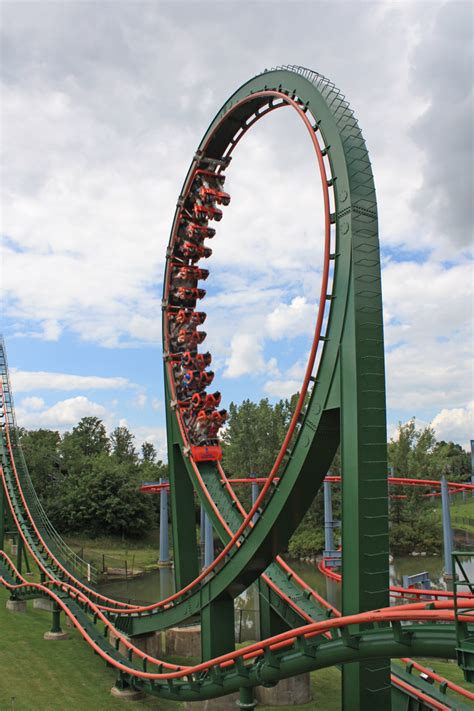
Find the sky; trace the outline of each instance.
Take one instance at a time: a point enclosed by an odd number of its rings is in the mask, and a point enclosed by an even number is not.
[[[465,445],[473,438],[472,323],[473,294],[472,211],[473,5],[469,2],[318,2],[285,1],[221,2],[5,2],[1,2],[1,139],[2,329],[6,342],[19,425],[67,430],[86,414],[101,417],[109,430],[125,423],[140,442],[148,439],[166,457],[161,340],[161,295],[165,253],[177,197],[194,151],[217,110],[242,83],[267,68],[283,64],[300,64],[326,75],[343,91],[359,119],[370,153],[377,188],[382,256],[389,434],[414,415],[421,426],[431,423],[438,437]],[[322,198],[309,140],[295,113],[280,110],[261,120],[241,142],[227,174],[226,188],[233,196],[214,239],[204,310],[208,313],[206,347],[212,352],[215,383],[226,403],[268,397],[274,402],[299,390],[316,314],[322,263]]]

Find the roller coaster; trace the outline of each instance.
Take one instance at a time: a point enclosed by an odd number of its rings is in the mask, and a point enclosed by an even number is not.
[[[134,689],[168,699],[195,702],[239,692],[240,708],[255,708],[254,687],[274,685],[284,678],[335,665],[341,668],[344,711],[368,710],[473,708],[474,694],[407,659],[416,656],[458,659],[470,681],[474,674],[474,598],[471,588],[458,595],[440,591],[429,600],[410,589],[410,601],[390,607],[384,349],[376,196],[369,157],[358,123],[344,96],[323,76],[302,67],[288,66],[263,71],[239,88],[220,109],[196,150],[179,196],[167,250],[162,308],[165,392],[174,561],[176,593],[145,607],[108,598],[97,590],[95,570],[69,549],[48,518],[36,494],[21,449],[4,344],[0,345],[2,441],[0,532],[0,581],[10,592],[12,602],[44,596],[53,602],[53,633],[60,631],[60,612],[68,618],[93,651],[117,673],[116,689]],[[196,329],[207,317],[195,308],[206,292],[197,285],[210,274],[199,263],[213,254],[205,241],[213,238],[230,196],[223,188],[235,147],[255,123],[278,108],[295,110],[310,137],[324,197],[324,252],[319,307],[307,367],[292,419],[271,471],[262,478],[259,496],[247,512],[223,469],[219,433],[227,418],[219,392],[206,393],[213,380],[212,354],[198,351],[207,334]],[[280,555],[321,486],[339,445],[342,459],[342,611],[337,610],[295,573]],[[197,621],[201,624],[201,663],[185,666],[152,656],[138,646],[142,636]],[[254,583],[258,587],[261,640],[235,650],[234,599]],[[212,563],[201,571],[194,524],[196,493],[223,545]],[[24,550],[40,569],[40,583],[29,581],[21,570]],[[16,530],[19,542],[16,562],[5,552],[5,531]],[[414,669],[424,670],[427,682],[389,662],[391,658],[402,658]]]

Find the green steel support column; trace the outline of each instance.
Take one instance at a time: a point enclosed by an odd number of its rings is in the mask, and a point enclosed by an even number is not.
[[[6,519],[6,515],[7,507],[5,493],[3,487],[0,492],[0,549],[3,550],[5,549],[5,545]]]
[[[57,602],[54,601],[52,609],[52,622],[51,633],[57,634],[62,632],[60,621],[60,608]]]
[[[344,616],[389,605],[388,516],[385,391],[382,310],[375,192],[374,197],[374,209],[372,215],[367,208],[363,216],[355,212],[352,216],[352,267],[344,333],[342,338],[340,366],[341,378],[341,446],[343,479],[342,486],[342,568],[343,576],[342,607]],[[390,710],[390,673],[389,659],[348,664],[343,667],[343,711]]]
[[[26,548],[27,547],[23,546],[23,559],[25,564],[25,568],[27,573],[31,573],[31,569],[29,560]]]
[[[233,599],[229,596],[224,596],[213,601],[203,605],[201,611],[201,640],[202,660],[204,661],[234,650],[235,644],[234,605]]]
[[[195,512],[193,488],[185,466],[179,445],[174,444],[168,449],[169,463],[170,495],[172,526],[173,549],[176,589],[181,589],[197,577],[199,572],[198,559],[198,552],[196,536]]]
[[[22,570],[23,550],[23,540],[20,534],[18,532],[17,539],[17,549],[16,562],[16,566],[20,574],[21,574]]]
[[[257,704],[253,687],[240,687],[240,698],[236,705],[241,709],[244,709],[248,711],[252,711],[256,708]]]
[[[258,581],[259,597],[259,613],[260,635],[260,639],[265,639],[283,632],[287,632],[288,628],[281,616],[276,613],[269,601],[270,596],[269,591],[269,587],[265,581],[260,577]]]
[[[170,497],[174,565],[176,590],[184,587],[198,576],[199,570],[198,552],[196,536],[194,497],[192,484],[186,469],[177,433],[175,432],[176,424],[170,406],[166,407]],[[170,402],[169,388],[165,375],[165,395],[166,403]]]

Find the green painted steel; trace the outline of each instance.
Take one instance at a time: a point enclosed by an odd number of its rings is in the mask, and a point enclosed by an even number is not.
[[[137,660],[126,659],[104,633],[96,618],[87,615],[83,606],[66,594],[60,593],[61,598],[78,622],[102,651],[106,652],[113,659],[125,665],[129,671],[120,672],[122,681],[127,685],[142,689],[148,693],[175,700],[194,701],[217,697],[237,691],[243,687],[252,687],[263,684],[272,684],[284,678],[308,671],[352,662],[358,659],[375,659],[386,656],[399,657],[409,652],[411,656],[433,656],[446,659],[455,657],[456,632],[453,624],[434,625],[430,624],[408,624],[403,628],[407,635],[401,642],[397,628],[389,625],[366,629],[355,634],[327,639],[320,637],[299,640],[283,651],[271,651],[252,661],[223,669],[212,666],[205,672],[171,680],[144,680],[133,676],[133,670],[144,671],[143,665]],[[38,590],[32,586],[17,593],[17,599],[32,599],[38,597]],[[15,582],[15,576],[5,562],[0,562],[0,575],[8,582]],[[412,678],[412,685],[416,687],[416,679]]]
[[[223,105],[202,140],[184,183],[180,199],[185,195],[193,171],[203,156],[220,159],[224,156],[235,136],[258,111],[264,112],[271,99],[270,92],[286,95],[305,108],[322,140],[330,167],[330,180],[333,191],[335,235],[334,276],[331,307],[317,380],[295,443],[281,476],[281,481],[267,502],[263,514],[245,538],[245,542],[216,577],[224,579],[229,566],[230,577],[225,582],[226,589],[234,596],[261,574],[284,548],[320,486],[337,447],[341,441],[345,475],[343,486],[343,613],[348,614],[388,605],[388,541],[385,395],[380,267],[375,190],[366,146],[354,115],[344,98],[331,82],[315,73],[296,66],[267,71],[247,82]],[[375,705],[382,711],[390,706],[389,660],[349,666],[344,674],[344,709],[357,709]],[[186,446],[175,423],[169,430],[169,448]],[[222,529],[206,498],[201,498],[217,530]],[[202,468],[205,480],[213,480],[212,464]],[[188,474],[201,495],[194,471],[188,464]],[[171,235],[181,214],[179,200]],[[165,366],[165,381],[169,373]]]
[[[242,132],[271,110],[293,104],[310,120],[312,133],[320,138],[331,191],[332,288],[326,299],[328,310],[320,360],[313,387],[293,442],[279,473],[281,479],[268,495],[255,523],[240,536],[240,547],[234,547],[216,569],[166,607],[128,615],[119,605],[108,615],[118,629],[133,635],[159,630],[201,617],[203,660],[234,649],[234,598],[256,580],[259,585],[262,631],[267,635],[329,617],[330,611],[275,558],[281,553],[320,487],[339,443],[343,460],[343,614],[361,612],[388,606],[388,540],[385,395],[382,310],[376,200],[370,161],[358,124],[347,102],[330,81],[312,71],[297,67],[282,67],[257,75],[234,93],[217,114],[201,142],[184,183],[172,229],[173,237],[180,214],[180,205],[196,166],[204,156],[219,159],[231,150]],[[143,680],[133,675],[135,660],[127,661],[128,671],[119,672],[119,682],[169,699],[202,700],[241,690],[241,703],[251,703],[251,687],[326,666],[343,665],[343,702],[345,711],[373,708],[382,711],[390,709],[389,657],[411,655],[455,657],[455,625],[407,625],[401,641],[398,625],[386,625],[333,633],[327,638],[299,638],[287,649],[267,652],[256,660],[224,668],[211,665],[207,671],[173,680]],[[173,534],[177,590],[193,582],[199,572],[193,498],[196,491],[224,545],[244,521],[214,462],[193,466],[171,402],[172,389],[165,355],[165,388]],[[11,453],[2,431],[2,462],[6,492],[29,548],[57,582],[67,578],[68,571],[83,581],[89,572],[69,551],[49,522],[34,491],[18,440],[3,343],[0,348],[1,373],[13,441]],[[61,591],[61,600],[101,650],[116,661],[125,661],[92,616],[71,595]],[[2,562],[0,572],[7,581],[15,581],[15,574]],[[23,588],[18,597],[38,597],[38,590]],[[15,464],[26,501],[25,507],[13,469]],[[88,599],[100,601],[89,584]],[[44,545],[33,528],[30,515],[36,523]],[[168,249],[165,284],[170,266]]]
[[[471,578],[467,569],[466,571],[466,560],[474,558],[474,551],[452,551],[452,570],[454,575],[453,579],[454,601],[457,644],[457,657],[459,666],[463,669],[465,680],[474,683],[474,632],[472,628],[467,622],[460,619],[460,616],[469,617],[474,621],[474,614],[472,610],[466,609],[463,605],[463,598],[458,594],[469,592],[474,595],[474,579]]]

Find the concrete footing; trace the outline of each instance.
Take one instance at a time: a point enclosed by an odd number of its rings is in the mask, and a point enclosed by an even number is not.
[[[13,544],[12,542],[11,547],[11,552],[12,556],[16,556],[18,552],[18,548],[17,544]]]
[[[69,633],[64,631],[56,632],[49,631],[45,633],[44,632],[43,638],[47,641],[58,641],[67,640],[69,637]]]
[[[256,687],[256,697],[259,703],[272,706],[282,706],[287,707],[309,703],[312,699],[311,682],[309,673],[305,673],[299,675],[281,680],[275,687],[264,687],[262,686]]]
[[[53,608],[53,604],[52,600],[45,598],[38,598],[33,600],[33,609],[36,609],[45,611],[52,612]]]
[[[120,641],[118,648],[119,653],[123,655],[123,656],[127,656],[128,648]],[[109,640],[110,644],[114,644],[118,636],[111,630],[109,632]],[[138,638],[134,638],[133,643],[141,649],[143,648],[135,642],[140,638],[136,637]],[[130,641],[129,637],[125,635],[121,635],[125,638]],[[120,691],[119,687],[116,688]]]
[[[238,709],[237,703],[239,699],[239,692],[217,698],[193,702],[184,702],[183,707],[184,711],[237,711]]]
[[[13,600],[9,599],[6,603],[6,609],[13,612],[21,613],[25,613],[27,609],[27,604],[25,600]]]
[[[201,629],[199,625],[193,626],[171,628],[165,631],[141,635],[133,637],[133,643],[143,651],[151,656],[158,657],[161,655],[176,657],[201,658]]]
[[[176,657],[201,657],[201,629],[200,625],[193,625],[195,626],[170,628],[166,632],[162,641],[162,645],[164,641],[164,647],[162,650],[166,655]]]
[[[116,685],[111,688],[111,695],[115,697],[124,701],[138,701],[144,698],[144,694],[140,691],[132,688],[128,688],[122,689]]]

